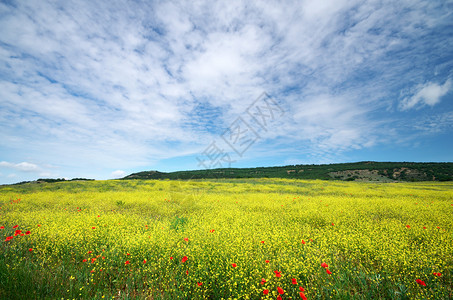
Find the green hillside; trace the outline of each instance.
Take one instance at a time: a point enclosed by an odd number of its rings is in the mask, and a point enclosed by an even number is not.
[[[353,163],[312,165],[292,165],[277,167],[235,168],[224,168],[204,170],[180,171],[167,173],[156,171],[147,171],[130,174],[122,179],[199,179],[222,178],[283,178],[306,179],[338,180],[357,181],[373,181],[380,182],[403,181],[449,181],[453,180],[453,163],[425,163],[403,162],[376,162],[369,161]]]

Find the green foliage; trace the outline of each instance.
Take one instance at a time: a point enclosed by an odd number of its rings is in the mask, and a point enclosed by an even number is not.
[[[399,162],[360,162],[354,163],[315,165],[292,165],[280,167],[235,168],[224,168],[208,170],[180,171],[167,173],[155,171],[148,171],[131,174],[122,179],[180,179],[184,180],[193,179],[237,178],[282,178],[305,179],[320,179],[324,180],[341,179],[342,177],[332,173],[338,172],[367,170],[374,171],[381,176],[385,177],[389,180],[408,181],[449,181],[453,180],[453,163],[421,163]],[[354,180],[361,179],[357,176],[350,179],[348,178],[352,176],[345,176],[343,180]]]
[[[170,221],[170,229],[177,231],[183,231],[186,224],[187,224],[189,218],[176,216]]]

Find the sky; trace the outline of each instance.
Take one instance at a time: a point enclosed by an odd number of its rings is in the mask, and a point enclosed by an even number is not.
[[[76,178],[110,179],[145,170],[173,171],[225,167],[248,167],[376,161],[453,162],[453,1],[386,0],[260,1],[47,1],[5,1],[0,1],[0,185],[40,178]]]

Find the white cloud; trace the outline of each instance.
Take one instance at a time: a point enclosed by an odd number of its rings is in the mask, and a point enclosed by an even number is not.
[[[2,168],[14,170],[17,172],[7,176],[7,178],[18,178],[20,177],[27,180],[32,180],[38,177],[50,177],[59,175],[51,171],[56,168],[51,165],[43,164],[45,165],[38,165],[33,163],[27,162],[13,163],[4,161],[0,161],[0,169]]]
[[[447,94],[450,90],[452,86],[451,78],[449,79],[442,85],[436,84],[438,83],[429,82],[419,87],[417,92],[412,97],[408,97],[402,100],[400,104],[400,109],[407,110],[416,107],[421,107],[426,105],[431,106],[438,104],[443,96]]]
[[[10,163],[5,161],[1,161],[0,163],[0,167],[3,167],[15,169],[20,171],[29,172],[37,172],[41,169],[40,168],[38,165],[31,163],[26,162],[16,163],[18,164]]]
[[[125,176],[126,176],[126,172],[122,170],[117,170],[113,172],[112,171],[111,176],[114,178],[121,178]]]
[[[18,169],[19,170],[29,172],[35,172],[39,170],[39,167],[37,165],[30,163],[26,162],[23,162],[16,164],[14,167]]]

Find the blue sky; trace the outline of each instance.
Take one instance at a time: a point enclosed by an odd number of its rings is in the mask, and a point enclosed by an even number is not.
[[[0,184],[47,177],[110,179],[145,170],[169,171],[204,168],[200,161],[208,162],[208,167],[221,166],[242,167],[362,161],[453,161],[453,1],[326,1],[189,1],[1,1],[0,9]],[[260,126],[259,117],[266,119],[265,127]],[[261,116],[250,113],[255,109],[261,109]],[[231,145],[243,149],[236,153]]]

